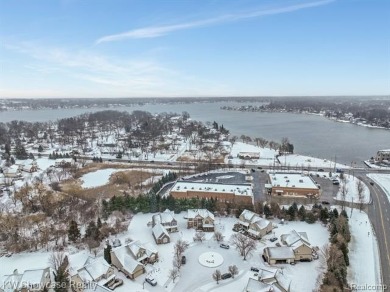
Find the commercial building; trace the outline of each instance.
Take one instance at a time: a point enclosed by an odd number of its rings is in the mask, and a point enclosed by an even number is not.
[[[200,198],[211,199],[211,198],[228,203],[239,203],[249,205],[253,205],[253,199],[252,188],[251,184],[226,184],[203,182],[177,181],[171,189],[169,193],[175,198],[181,199],[184,198]]]
[[[302,197],[315,198],[320,195],[320,189],[319,187],[310,176],[307,176],[299,173],[277,172],[273,172],[269,174],[269,179],[270,183],[265,184],[266,191],[273,196],[281,196]]]

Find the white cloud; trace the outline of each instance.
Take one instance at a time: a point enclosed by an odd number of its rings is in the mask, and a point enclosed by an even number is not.
[[[263,9],[245,13],[230,14],[202,20],[172,25],[160,26],[156,26],[140,28],[117,34],[104,36],[96,40],[96,44],[107,42],[118,41],[126,39],[154,38],[166,35],[172,32],[177,31],[213,25],[229,22],[258,17],[292,12],[303,9],[325,5],[335,1],[336,0],[322,0],[324,1],[311,2],[292,5],[283,7]]]

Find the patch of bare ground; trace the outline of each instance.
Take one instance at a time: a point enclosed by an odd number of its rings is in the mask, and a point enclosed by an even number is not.
[[[145,191],[148,190],[151,185],[141,186],[142,183],[152,177],[153,173],[137,170],[127,170],[123,171],[119,171],[112,174],[109,180],[109,183],[105,185],[97,187],[84,189],[81,185],[81,181],[77,179],[68,180],[61,183],[61,190],[65,193],[71,196],[75,196],[85,200],[93,200],[97,198],[110,198],[115,195],[126,193],[136,196]],[[99,169],[110,168],[113,167],[95,168],[91,167],[89,173]]]

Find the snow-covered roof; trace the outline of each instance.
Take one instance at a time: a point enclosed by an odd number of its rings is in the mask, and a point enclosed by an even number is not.
[[[284,241],[288,246],[292,246],[294,244],[299,241],[303,241],[306,245],[310,246],[310,245],[307,234],[306,232],[297,232],[296,230],[292,230],[291,232],[287,234],[283,234],[281,237],[282,241]]]
[[[209,217],[213,219],[214,221],[214,216],[211,212],[206,209],[188,209],[187,216],[188,219],[190,219],[194,218],[199,215],[200,217],[204,218]]]
[[[163,212],[158,214],[153,215],[153,217],[152,217],[155,224],[159,223],[163,224],[167,223],[171,223],[174,219],[175,221],[174,215],[174,211],[169,211],[171,210],[167,209]]]
[[[256,225],[261,229],[263,229],[269,226],[270,223],[271,225],[271,222],[263,218],[259,218],[254,222],[250,224],[254,224]]]
[[[106,274],[110,267],[110,266],[107,262],[103,257],[97,258],[96,259],[91,257],[89,257],[86,262],[85,266],[81,269],[78,271],[81,278],[85,281],[90,281],[91,279],[95,281],[97,279],[103,275]]]
[[[290,247],[268,247],[266,248],[268,251],[269,257],[272,259],[278,260],[279,259],[283,260],[286,259],[294,259],[295,257],[295,255],[293,249]]]
[[[50,280],[50,270],[51,269],[47,268],[46,269],[26,270],[23,274],[20,280],[19,284],[18,289],[21,289],[23,287],[41,287],[41,284],[46,282],[42,280],[45,278],[49,280]]]
[[[252,188],[250,184],[228,184],[210,183],[183,181],[178,181],[172,186],[171,191],[180,192],[185,192],[189,191],[194,192],[209,192],[228,193],[232,193],[236,195],[245,196],[252,196]]]
[[[315,183],[310,176],[306,176],[301,174],[293,173],[270,173],[270,178],[272,186],[273,187],[282,187],[286,188],[286,187],[290,188],[292,187],[306,189],[318,189],[318,187]]]
[[[279,292],[280,290],[276,288],[269,284],[261,282],[255,279],[251,278],[249,278],[248,281],[245,291],[248,292],[268,292],[270,291],[275,292]]]
[[[122,265],[124,269],[130,273],[133,273],[139,265],[143,266],[143,265],[134,259],[128,246],[129,245],[125,245],[114,249],[111,251],[114,253],[118,260]]]
[[[166,229],[159,223],[155,225],[152,229],[153,234],[155,238],[159,238],[163,236],[164,235],[168,236],[169,238],[169,235]]]

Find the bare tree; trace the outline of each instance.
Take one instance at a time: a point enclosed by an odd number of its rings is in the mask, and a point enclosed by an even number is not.
[[[224,235],[219,231],[215,231],[213,236],[214,240],[217,240],[215,241],[219,242],[223,241],[224,237]]]
[[[239,252],[242,257],[243,255],[243,259],[246,260],[247,256],[253,252],[256,248],[256,242],[252,239],[240,233],[236,233],[231,236],[231,241],[232,245],[236,247],[236,248]]]
[[[356,183],[356,187],[358,195],[359,205],[359,210],[361,211],[363,206],[364,200],[364,184],[359,178]]]
[[[187,241],[179,239],[176,243],[174,247],[174,252],[176,257],[181,260],[181,256],[189,246],[189,243]]]
[[[197,232],[196,232],[193,238],[194,241],[198,241],[203,242],[205,239],[205,233],[203,231],[199,231]]]
[[[180,273],[178,269],[176,268],[174,268],[170,270],[169,273],[169,278],[171,278],[173,283],[175,282],[175,278],[176,280],[180,275]]]
[[[212,275],[213,279],[218,283],[216,284],[219,284],[219,280],[221,280],[221,274],[220,270],[217,269]]]
[[[238,269],[236,265],[232,265],[228,267],[228,269],[232,276],[232,278],[234,278],[236,274],[237,276],[238,272]]]
[[[176,254],[175,253],[173,260],[173,267],[178,270],[180,270],[180,269],[182,265],[181,256]]]
[[[340,188],[340,192],[342,200],[342,210],[346,209],[345,208],[345,205],[346,197],[349,191],[346,185],[346,181],[343,181],[343,182]]]

